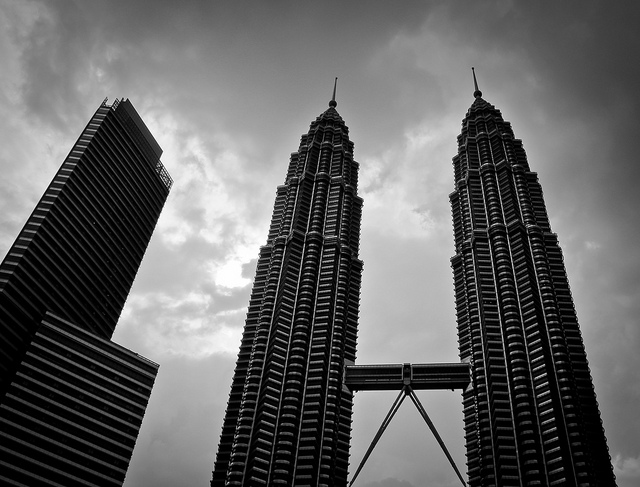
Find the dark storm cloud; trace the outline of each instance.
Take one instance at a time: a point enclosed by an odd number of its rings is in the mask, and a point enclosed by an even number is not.
[[[26,110],[29,116],[36,118],[58,131],[67,134],[69,129],[78,125],[86,116],[86,107],[78,96],[78,87],[90,83],[96,79],[89,60],[96,55],[94,48],[99,41],[93,34],[78,9],[71,8],[62,13],[36,2],[10,3],[6,11],[10,36],[20,54],[20,59],[22,74],[18,88],[21,96],[22,109]]]

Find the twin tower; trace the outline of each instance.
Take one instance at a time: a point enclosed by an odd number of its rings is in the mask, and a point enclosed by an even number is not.
[[[342,486],[347,485],[353,392],[362,389],[401,389],[421,409],[413,388],[463,387],[463,409],[469,486],[615,486],[615,480],[557,235],[552,233],[537,175],[530,168],[522,145],[496,108],[484,100],[476,84],[475,99],[463,121],[454,166],[454,191],[450,194],[456,250],[451,260],[454,277],[460,364],[355,366],[362,263],[358,254],[363,200],[357,195],[358,171],[347,126],[336,110],[335,92],[328,109],[313,122],[290,159],[284,183],[278,187],[266,244],[261,248],[242,339],[210,486]],[[122,486],[158,366],[110,340],[172,182],[160,160],[161,150],[128,99],[98,108],[0,266],[0,483],[9,485]]]
[[[469,486],[614,486],[615,479],[557,236],[552,234],[537,174],[531,171],[522,145],[498,110],[482,98],[476,82],[475,99],[463,121],[457,155],[453,158],[455,190],[450,194],[455,238],[455,254],[451,260],[454,276],[459,354],[471,374],[462,397]],[[358,171],[347,126],[336,111],[335,91],[328,109],[313,122],[290,159],[283,186],[278,187],[266,245],[261,248],[245,326],[210,486],[274,485],[325,486],[347,485],[353,393],[349,377],[355,359],[362,263],[358,256],[362,202],[357,193]],[[420,383],[415,365],[394,379],[392,366],[373,368],[369,380],[387,387],[396,380],[408,392],[409,385]]]

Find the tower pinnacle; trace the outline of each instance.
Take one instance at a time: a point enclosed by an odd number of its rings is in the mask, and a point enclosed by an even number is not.
[[[474,89],[475,87],[474,96],[475,98],[479,98],[482,97],[482,92],[479,90],[477,81],[474,67],[472,67],[473,78],[474,82]]]
[[[334,109],[337,105],[337,103],[335,99],[336,95],[337,77],[336,77],[334,81],[334,85],[332,98],[330,102],[329,103],[329,107],[334,107]]]

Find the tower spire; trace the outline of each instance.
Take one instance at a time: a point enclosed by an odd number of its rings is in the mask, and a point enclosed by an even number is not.
[[[482,97],[482,92],[479,90],[477,81],[474,67],[472,67],[473,78],[474,82],[474,89],[475,87],[474,96],[475,98],[479,98]]]
[[[337,103],[335,99],[336,95],[337,79],[339,78],[335,77],[334,84],[333,93],[331,101],[329,102],[329,106],[335,108],[337,105]]]

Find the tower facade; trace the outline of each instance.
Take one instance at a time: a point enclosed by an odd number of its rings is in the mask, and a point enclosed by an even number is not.
[[[45,192],[0,266],[0,374],[3,390],[20,360],[46,311],[51,312],[106,339],[111,338],[154,228],[173,182],[159,160],[162,151],[129,101],[116,101],[111,107],[103,103],[92,117]]]
[[[537,173],[531,171],[521,141],[515,139],[510,125],[496,108],[484,100],[476,84],[475,99],[462,123],[462,132],[458,138],[458,153],[453,159],[456,189],[450,196],[453,218],[456,255],[451,259],[454,276],[460,358],[471,363],[471,385],[463,395],[469,486],[518,486],[531,485],[612,486],[615,482],[591,377],[557,236],[552,233]]]
[[[121,485],[159,366],[109,341],[112,335],[139,266],[173,181],[160,162],[161,149],[129,101],[116,101],[111,107],[104,102],[92,117],[0,265],[0,442],[1,448],[0,479],[13,485]]]
[[[80,327],[47,312],[43,318],[13,378],[0,406],[0,485],[25,486],[48,486],[82,487],[90,486],[121,486],[124,480],[158,369],[158,365],[111,341],[102,338]]]
[[[260,250],[256,274],[213,473],[212,486],[231,485],[345,485],[347,476],[353,393],[341,386],[344,364],[355,360],[362,262],[358,258],[362,200],[357,196],[358,164],[353,159],[353,143],[349,140],[347,127],[336,110],[335,93],[328,109],[315,120],[302,138],[298,151],[291,154],[284,184],[278,187],[267,242]]]

